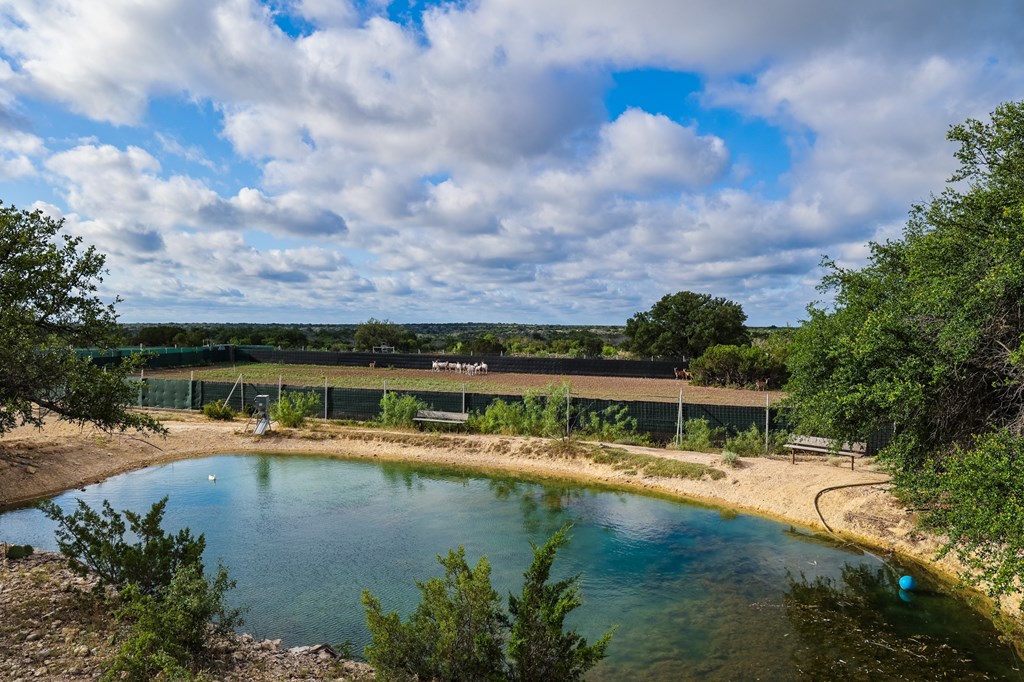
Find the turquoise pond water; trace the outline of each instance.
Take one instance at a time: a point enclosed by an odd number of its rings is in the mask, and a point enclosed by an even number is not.
[[[530,482],[448,470],[311,457],[238,455],[189,460],[129,473],[53,499],[68,511],[78,496],[96,508],[106,498],[117,508],[144,511],[163,495],[170,495],[164,527],[206,533],[208,566],[222,561],[239,584],[230,601],[248,607],[244,629],[259,637],[283,639],[286,645],[351,642],[357,655],[369,640],[359,596],[365,588],[380,598],[385,608],[408,614],[420,600],[415,581],[442,573],[434,557],[462,544],[472,565],[485,554],[493,566],[492,579],[499,595],[518,590],[532,556],[529,542],[540,543],[567,522],[573,522],[572,539],[555,564],[556,577],[581,573],[585,605],[573,615],[571,624],[591,640],[617,624],[608,659],[588,675],[589,680],[1024,679],[1021,663],[1007,644],[1001,643],[991,623],[916,571],[774,521],[656,498],[571,485]],[[55,550],[52,524],[33,508],[0,514],[0,540]],[[913,572],[920,585],[908,602],[900,597],[898,579]]]

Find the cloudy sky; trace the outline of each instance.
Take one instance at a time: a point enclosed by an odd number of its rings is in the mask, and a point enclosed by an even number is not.
[[[363,0],[0,0],[0,200],[64,219],[66,228],[109,255],[104,297],[121,296],[121,321],[359,322],[374,316],[399,322],[470,321],[619,324],[668,293],[689,290],[736,300],[756,325],[798,323],[816,292],[823,253],[850,265],[862,264],[868,241],[898,236],[910,206],[941,190],[955,164],[946,130],[967,117],[984,118],[1001,102],[1024,98],[1024,4],[1016,0],[864,0],[483,0],[451,3]]]

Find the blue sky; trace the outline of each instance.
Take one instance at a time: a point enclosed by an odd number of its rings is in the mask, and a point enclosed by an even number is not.
[[[910,206],[939,191],[955,166],[947,127],[1024,96],[1024,4],[1011,0],[882,2],[635,0],[628,2],[485,0],[452,3],[321,0],[0,1],[0,201],[46,212],[109,256],[103,296],[119,296],[122,321],[358,322],[373,317],[403,322],[509,321],[570,324],[620,324],[666,294],[688,289],[740,302],[753,325],[797,324],[817,292],[822,254],[850,267],[863,264],[869,241],[898,237]]]

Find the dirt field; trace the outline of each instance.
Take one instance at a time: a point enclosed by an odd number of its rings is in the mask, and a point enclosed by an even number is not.
[[[786,396],[782,391],[760,391],[693,386],[690,382],[672,379],[593,376],[500,373],[472,376],[461,374],[410,369],[269,364],[241,364],[234,366],[224,366],[153,370],[144,372],[147,378],[188,379],[193,373],[195,380],[234,382],[241,373],[246,382],[275,384],[280,379],[284,384],[322,386],[325,376],[331,387],[356,388],[380,388],[386,380],[389,389],[458,392],[463,391],[501,394],[522,394],[530,390],[541,391],[550,386],[559,386],[564,382],[571,384],[573,396],[614,400],[676,402],[682,389],[685,403],[748,406],[764,406],[766,398],[773,404]]]

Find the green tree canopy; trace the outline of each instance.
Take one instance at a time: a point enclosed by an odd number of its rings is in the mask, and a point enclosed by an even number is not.
[[[132,361],[102,369],[89,360],[76,358],[74,347],[110,347],[120,338],[113,304],[104,304],[95,294],[104,273],[105,257],[92,247],[82,248],[81,239],[59,234],[64,221],[55,221],[39,212],[22,211],[0,204],[0,387],[0,434],[22,424],[42,424],[42,418],[35,405],[77,424],[91,423],[104,430],[161,430],[160,424],[146,414],[129,411],[136,398],[136,388],[123,380],[134,367]]]
[[[974,120],[952,127],[947,138],[960,144],[960,167],[945,190],[926,204],[913,207],[901,240],[870,244],[869,263],[862,269],[845,269],[826,259],[829,272],[820,288],[836,295],[832,310],[811,305],[809,321],[796,332],[789,362],[792,376],[788,386],[801,428],[839,439],[861,439],[880,428],[895,427],[895,438],[887,453],[914,470],[924,458],[970,444],[974,435],[1004,426],[1020,436],[1024,426],[1024,216],[1024,103],[1001,105],[988,125]]]
[[[987,123],[975,120],[952,126],[947,137],[961,146],[955,156],[961,164],[943,193],[912,209],[901,240],[871,245],[868,264],[862,269],[845,269],[826,259],[829,272],[820,288],[836,294],[832,309],[811,305],[809,321],[795,334],[789,362],[792,377],[787,385],[799,430],[840,440],[862,439],[878,429],[893,428],[893,440],[881,453],[901,493],[925,511],[923,522],[949,539],[943,551],[955,550],[969,571],[965,578],[982,583],[994,596],[1024,588],[1021,502],[1024,498],[1024,159],[1024,102],[1002,104]]]
[[[750,342],[745,326],[746,316],[738,303],[704,294],[683,291],[665,296],[645,312],[639,312],[627,321],[625,331],[628,349],[640,355],[673,358],[694,358],[700,356],[712,345],[739,345]]]
[[[354,338],[355,350],[370,350],[378,346],[391,346],[397,349],[406,350],[416,345],[416,335],[408,331],[401,325],[385,320],[372,318],[357,326]]]

